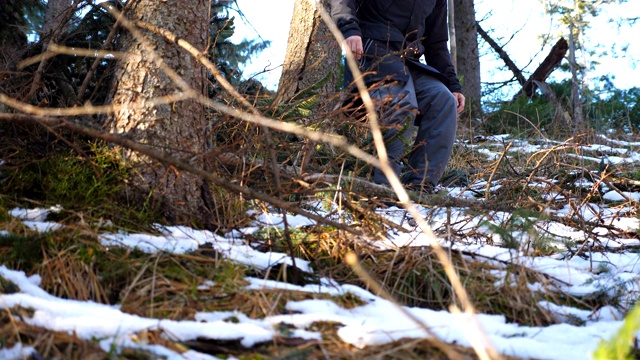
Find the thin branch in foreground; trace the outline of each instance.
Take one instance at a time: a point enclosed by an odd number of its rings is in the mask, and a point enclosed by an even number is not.
[[[67,47],[67,46],[52,43],[47,46],[47,51],[41,54],[29,58],[22,61],[18,64],[18,69],[23,69],[23,68],[41,61],[60,55],[80,56],[87,57],[94,57],[97,59],[121,59],[128,55],[129,56],[137,56],[137,55],[119,51],[111,51],[91,49]]]
[[[412,217],[416,220],[421,231],[428,237],[430,244],[434,249],[437,257],[451,282],[455,292],[458,296],[465,311],[469,316],[469,321],[478,334],[479,339],[475,336],[467,336],[474,350],[479,357],[497,359],[502,358],[492,344],[476,316],[475,308],[472,303],[469,296],[458,275],[451,259],[440,243],[427,222],[418,212],[416,206],[410,202],[409,195],[388,162],[385,146],[377,119],[373,103],[366,89],[361,72],[352,53],[347,50],[346,57],[349,68],[354,74],[355,82],[367,111],[376,149],[380,158],[378,166],[388,179],[402,205]],[[332,20],[330,16],[317,0],[308,0],[317,6],[323,20],[340,44],[345,44],[345,38]]]

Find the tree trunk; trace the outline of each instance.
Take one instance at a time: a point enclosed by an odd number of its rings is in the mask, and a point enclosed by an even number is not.
[[[338,80],[338,71],[341,51],[339,45],[322,20],[315,4],[308,0],[295,0],[288,41],[282,73],[279,84],[275,103],[281,103],[291,98],[299,92],[315,86],[316,93],[323,94],[335,93]],[[322,0],[321,4],[327,8],[327,0]],[[329,77],[322,86],[318,86],[328,75]]]
[[[454,0],[448,0],[448,19],[449,35],[450,53],[452,58],[452,62],[457,73],[457,44],[455,26],[455,7]]]
[[[466,111],[468,115],[478,118],[482,116],[481,102],[481,84],[479,55],[477,38],[478,34],[476,26],[475,11],[473,0],[454,0],[455,18],[456,49],[457,57],[456,61],[457,67],[457,73],[461,80],[463,91],[467,99],[468,106]]]
[[[304,120],[307,125],[316,123],[322,120],[324,111],[316,111],[319,109],[331,110],[334,106],[335,97],[330,96],[337,91],[338,80],[343,81],[339,71],[341,55],[341,50],[339,45],[320,16],[320,10],[313,1],[305,0],[295,0],[283,70],[280,79],[274,104],[278,105],[289,102],[291,106],[312,96],[316,96],[316,110]],[[314,153],[314,142],[307,139],[296,157],[295,164],[300,166],[301,171],[305,171],[308,164]],[[317,2],[326,9],[328,8],[328,0],[322,0]],[[295,97],[299,93],[307,91],[304,97]]]
[[[55,32],[59,34],[64,32],[68,24],[65,16],[67,11],[72,5],[72,0],[49,0],[47,3],[47,8],[42,29],[41,36],[45,37],[50,35]],[[55,31],[59,29],[59,31]]]
[[[43,54],[47,51],[48,45],[57,42],[60,36],[66,28],[71,17],[73,10],[77,7],[81,0],[75,0],[72,4],[70,0],[50,0],[47,4],[47,8],[40,39],[43,43]],[[49,62],[45,57],[39,64],[33,78],[29,92],[25,98],[29,99],[33,99],[33,97],[41,86],[42,77]],[[75,99],[75,96],[71,96],[74,98],[68,103],[72,103]]]
[[[206,123],[204,108],[194,101],[185,101],[142,109],[127,108],[127,105],[139,105],[157,97],[178,92],[178,88],[155,64],[150,56],[143,51],[142,46],[129,34],[125,34],[122,40],[123,49],[132,55],[121,60],[116,71],[112,104],[126,107],[116,112],[108,125],[112,131],[125,134],[131,139],[154,147],[175,157],[189,159],[190,164],[203,168],[201,155],[205,149]],[[124,158],[138,169],[136,175],[130,182],[137,195],[148,196],[162,204],[168,219],[180,223],[187,223],[193,218],[208,224],[202,193],[205,189],[203,180],[190,174],[179,172],[175,168],[165,166],[128,150],[122,150]],[[153,0],[138,0],[127,13],[130,18],[143,21],[168,30],[201,50],[205,48],[208,31],[209,2],[205,0],[195,0],[168,2]],[[206,74],[196,60],[157,34],[146,33],[146,39],[169,67],[176,71],[190,86],[204,94]]]
[[[586,128],[585,122],[583,117],[581,97],[581,92],[579,88],[579,81],[577,71],[578,66],[576,60],[576,45],[574,33],[574,24],[571,22],[570,27],[569,56],[569,62],[572,76],[571,91],[572,89],[571,95],[573,118],[573,135],[576,135],[587,129]]]

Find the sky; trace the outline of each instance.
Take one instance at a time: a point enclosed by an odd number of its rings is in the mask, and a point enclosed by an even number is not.
[[[440,238],[441,246],[464,251],[466,257],[492,265],[491,273],[501,279],[496,286],[506,281],[514,281],[512,263],[537,271],[562,292],[576,296],[614,296],[611,305],[590,309],[563,306],[545,301],[538,303],[557,317],[560,323],[538,327],[510,323],[501,315],[478,314],[476,319],[497,351],[502,354],[524,359],[588,359],[601,340],[611,338],[622,326],[623,311],[640,297],[640,259],[635,251],[640,245],[640,239],[625,235],[640,228],[636,210],[640,192],[623,192],[582,179],[574,184],[588,191],[597,185],[606,201],[576,202],[573,206],[546,181],[530,185],[548,193],[555,205],[547,209],[550,220],[538,221],[535,226],[558,250],[547,256],[531,256],[525,245],[531,240],[528,233],[511,233],[523,246],[519,249],[508,249],[501,246],[503,239],[488,227],[488,223],[499,226],[513,215],[502,211],[479,214],[458,206],[448,209],[417,206],[436,234],[452,226],[451,231],[464,235],[454,244]],[[310,341],[321,340],[323,336],[310,325],[315,322],[329,322],[336,325],[339,339],[358,348],[384,344],[403,338],[424,338],[429,336],[394,304],[358,286],[343,284],[329,278],[320,278],[320,284],[301,286],[249,276],[247,288],[257,292],[268,289],[337,295],[351,294],[363,301],[348,310],[327,299],[311,299],[287,302],[285,309],[289,312],[256,319],[238,311],[197,312],[192,319],[177,320],[141,317],[123,312],[119,306],[61,298],[45,292],[40,286],[41,278],[0,264],[0,276],[18,286],[19,291],[9,294],[0,293],[0,304],[9,308],[20,305],[32,309],[32,316],[15,319],[48,330],[73,333],[77,338],[97,341],[103,350],[140,349],[167,359],[210,360],[215,357],[189,349],[182,352],[156,344],[141,333],[157,330],[177,341],[200,339],[239,340],[241,345],[249,348],[260,343],[273,341],[276,336],[300,338]],[[179,226],[158,226],[156,234],[132,233],[103,229],[96,235],[103,246],[136,248],[148,253],[167,252],[183,254],[207,244],[229,260],[264,270],[282,263],[293,264],[292,259],[285,253],[259,251],[248,245],[250,236],[266,226],[283,227],[282,214],[267,212],[255,214],[255,222],[249,226],[221,234]],[[407,311],[445,342],[468,346],[478,335],[465,315],[419,307],[405,307]],[[392,250],[401,247],[428,247],[431,241],[407,217],[405,210],[392,207],[378,209],[377,213],[405,228],[408,233],[392,232],[383,240],[370,240],[372,246]],[[594,154],[605,154],[612,165],[624,163],[640,166],[640,154],[634,151],[640,144],[617,141],[600,136],[595,144],[577,149],[586,162],[597,164],[601,159]],[[467,146],[490,161],[500,157],[506,143],[513,141],[512,153],[530,154],[559,145],[553,141],[532,143],[505,135],[487,137],[485,142]],[[61,209],[55,208],[12,209],[9,214],[29,228],[42,232],[55,231],[62,228],[61,224],[47,220],[47,216]],[[451,197],[481,201],[487,182],[478,180],[465,188],[453,187],[445,189]],[[0,347],[0,359],[23,359],[34,352],[34,348],[19,343],[7,348]],[[590,229],[589,234],[555,219],[576,218],[577,213],[584,221],[603,224]],[[305,207],[334,220],[345,217],[338,208],[326,209],[325,201]],[[290,215],[286,223],[292,228],[314,225],[314,221],[302,216]],[[574,255],[587,238],[586,248],[597,245],[600,251]],[[314,270],[303,259],[294,259],[301,270],[312,274]],[[528,284],[533,290],[546,291],[547,286],[534,281]],[[203,291],[215,284],[208,280],[196,287]],[[290,332],[280,333],[282,323],[291,325]],[[488,236],[493,244],[488,244],[479,233]],[[625,203],[625,198],[633,198],[633,203]],[[10,234],[5,230],[0,230],[0,236]],[[494,188],[500,186],[496,178]]]
[[[520,68],[524,67],[533,58],[537,59],[524,70],[530,74],[546,55],[554,41],[541,52],[539,35],[543,33],[556,33],[556,23],[551,22],[549,17],[543,14],[540,2],[535,0],[481,0],[475,2],[477,19],[484,19],[481,24],[485,30],[495,29],[491,36],[507,38],[516,31],[520,31],[509,43],[506,50]],[[247,77],[266,69],[275,69],[267,74],[259,76],[268,88],[275,89],[280,75],[280,66],[283,62],[293,8],[293,0],[272,0],[268,1],[248,0],[237,0],[237,5],[244,16],[237,19],[235,39],[239,40],[243,38],[254,39],[259,35],[262,39],[272,41],[271,48],[258,55],[245,69]],[[640,59],[640,42],[635,41],[636,34],[640,33],[637,25],[633,28],[626,26],[619,29],[613,24],[607,21],[612,18],[640,17],[640,8],[635,0],[619,5],[603,5],[604,13],[593,21],[589,34],[588,46],[599,46],[608,51],[608,55],[597,59],[593,57],[586,60],[596,60],[602,63],[589,77],[595,79],[602,75],[610,73],[615,76],[614,84],[623,90],[640,84],[640,72],[636,67],[636,59]],[[503,63],[495,58],[494,54],[489,54],[481,59],[482,80],[494,82],[510,78],[510,73],[496,73],[494,69],[502,67]],[[628,46],[626,55],[615,54],[610,50],[619,48]]]

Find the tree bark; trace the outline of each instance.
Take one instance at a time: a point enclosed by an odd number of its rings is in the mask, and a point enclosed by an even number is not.
[[[448,8],[448,19],[449,35],[450,53],[452,58],[452,62],[457,72],[457,44],[455,26],[455,3],[454,5],[455,0],[447,0]]]
[[[320,10],[314,2],[307,0],[295,0],[284,63],[274,104],[278,105],[290,102],[290,107],[312,96],[316,97],[316,110],[321,109],[329,110],[335,106],[332,95],[336,92],[338,81],[343,79],[338,70],[340,68],[341,50],[339,45],[320,16]],[[304,171],[314,153],[314,142],[307,139],[299,154],[296,158],[296,165],[300,164],[300,168]],[[312,124],[321,120],[323,111],[314,111],[311,116],[305,119],[307,124]],[[317,3],[328,11],[328,0],[322,0]],[[309,90],[304,98],[295,96]]]
[[[576,43],[574,33],[574,29],[575,25],[571,22],[570,27],[569,61],[572,77],[571,90],[571,95],[573,119],[573,135],[576,135],[587,129],[585,123],[583,116],[581,97],[581,92],[579,88],[578,71],[578,66],[576,60]]]
[[[41,36],[45,37],[55,33],[63,33],[68,25],[66,18],[66,13],[72,5],[72,0],[48,0],[47,4],[47,8],[41,33]]]
[[[290,99],[296,94],[317,84],[326,77],[331,77],[315,92],[326,95],[335,92],[338,79],[338,71],[341,51],[340,47],[320,17],[319,11],[311,1],[305,0],[295,0],[283,70],[280,79],[275,104],[281,103]],[[327,0],[322,0],[321,5],[327,7]]]
[[[131,139],[153,147],[177,158],[188,159],[191,164],[203,169],[204,165],[200,155],[205,151],[207,123],[203,106],[193,101],[184,101],[161,105],[151,108],[129,109],[118,111],[107,125],[111,131],[126,135]],[[152,199],[161,203],[169,220],[184,224],[195,218],[208,224],[208,213],[202,195],[206,188],[201,178],[161,164],[127,149],[121,149],[126,161],[136,167],[137,175],[129,181],[136,194],[147,197],[150,193]],[[157,66],[131,34],[124,34],[122,41],[123,47],[130,55],[119,61],[114,80],[114,91],[112,103],[116,105],[140,104],[160,96],[176,93],[179,89]],[[130,18],[143,21],[170,31],[199,49],[205,49],[208,31],[209,2],[205,0],[189,0],[168,3],[155,0],[138,0],[127,13]],[[146,39],[169,67],[176,71],[193,88],[204,94],[206,74],[195,58],[181,51],[178,47],[157,34],[147,33]]]
[[[73,12],[82,0],[75,0],[72,2],[65,0],[50,0],[48,4],[40,40],[43,44],[42,52],[46,52],[49,44],[56,43],[68,24]],[[32,99],[40,87],[43,75],[48,64],[48,59],[45,58],[40,62],[34,75],[30,90],[25,98]]]
[[[481,98],[481,85],[480,66],[478,46],[478,34],[475,16],[475,10],[473,0],[454,0],[455,28],[456,51],[457,57],[456,61],[457,67],[457,73],[461,80],[464,93],[467,99],[468,106],[466,111],[473,117],[482,117]]]

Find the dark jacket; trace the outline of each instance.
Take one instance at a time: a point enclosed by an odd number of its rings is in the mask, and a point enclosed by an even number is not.
[[[374,72],[365,79],[369,83],[385,79],[404,81],[408,80],[407,66],[418,68],[441,80],[452,92],[461,92],[461,86],[458,80],[447,44],[448,38],[447,15],[447,0],[330,0],[332,17],[345,37],[359,35],[363,38],[364,54],[361,63],[363,69]],[[346,81],[350,81],[350,71],[346,69]],[[419,59],[424,54],[426,63],[420,63]]]

